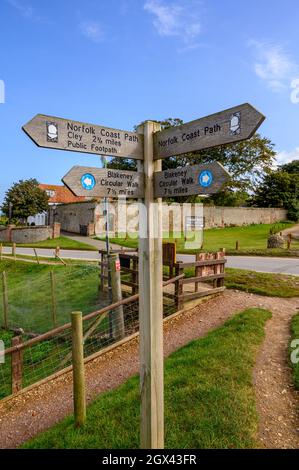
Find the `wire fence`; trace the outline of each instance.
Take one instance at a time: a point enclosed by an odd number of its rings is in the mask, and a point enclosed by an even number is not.
[[[54,266],[41,265],[32,267],[28,262],[27,266],[19,265],[13,269],[9,266],[0,273],[1,294],[2,300],[0,304],[0,324],[7,329],[22,329],[25,334],[31,335],[40,334],[65,323],[69,320],[69,312],[73,310],[81,310],[85,315],[108,304],[107,295],[100,291],[100,273],[99,266],[94,264],[72,264],[64,266]]]
[[[84,354],[87,357],[118,341],[131,335],[139,330],[138,270],[136,255],[122,255],[132,263],[121,267],[122,276],[123,300],[111,305],[108,293],[104,286],[107,275],[104,269],[107,264],[103,259],[101,266],[93,264],[72,264],[64,266],[35,265],[25,264],[2,265],[2,304],[0,308],[0,320],[5,329],[0,329],[0,340],[4,341],[5,353],[5,360],[2,365],[0,349],[0,399],[20,390],[70,366],[72,358],[72,335],[70,317],[71,311],[79,311],[83,312]],[[169,271],[169,279],[163,282],[163,316],[165,317],[183,308],[184,302],[222,291],[224,280],[225,257],[223,251],[215,254],[198,254],[195,261],[184,263],[175,263]],[[190,275],[185,277],[188,270]]]
[[[71,324],[69,323],[71,311],[69,307],[63,318],[68,318],[68,322],[36,337],[31,337],[25,334],[14,336],[13,332],[9,330],[5,331],[2,337],[5,344],[5,362],[0,365],[0,398],[5,397],[60,371],[71,365],[72,357],[72,337]],[[131,335],[139,330],[139,294],[125,298],[121,301],[86,314],[83,318],[84,346],[84,354],[85,358],[122,339]],[[163,316],[165,317],[176,311],[176,304],[173,297],[169,296],[170,289],[175,289],[174,285],[176,277],[164,283],[165,289],[167,284],[167,296],[163,296]],[[123,328],[115,328],[115,321],[122,323]],[[122,331],[122,336],[116,336],[114,331]],[[70,273],[71,280],[74,273]],[[75,310],[79,310],[77,304]]]

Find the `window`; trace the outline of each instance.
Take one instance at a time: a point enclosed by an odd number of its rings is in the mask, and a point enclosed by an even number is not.
[[[50,197],[54,197],[55,195],[55,191],[53,190],[47,190],[45,191],[48,196]]]

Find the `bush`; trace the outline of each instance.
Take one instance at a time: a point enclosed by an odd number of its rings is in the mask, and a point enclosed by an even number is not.
[[[299,201],[295,200],[293,200],[289,206],[287,215],[289,220],[297,222],[299,219]]]

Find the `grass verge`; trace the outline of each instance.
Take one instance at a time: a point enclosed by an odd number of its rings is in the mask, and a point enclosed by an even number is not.
[[[18,247],[39,248],[51,248],[55,249],[58,245],[62,249],[76,250],[89,251],[97,251],[97,248],[87,243],[84,243],[62,236],[55,239],[49,239],[42,241],[34,243],[24,244],[17,244]],[[11,243],[3,243],[4,246],[11,246]]]
[[[235,289],[261,295],[287,298],[299,296],[299,277],[295,276],[271,273],[264,273],[246,270],[230,268],[226,268],[225,286],[230,289]]]
[[[294,240],[290,250],[285,249],[267,249],[267,240],[270,230],[274,232],[279,232],[287,228],[290,228],[295,224],[287,222],[283,222],[278,224],[254,224],[246,226],[236,227],[214,228],[204,230],[204,242],[202,251],[208,251],[212,252],[219,251],[219,248],[225,248],[227,254],[244,256],[248,255],[265,256],[288,256],[295,257],[299,255],[299,242]],[[193,254],[198,252],[200,248],[188,249],[185,248],[185,241],[183,235],[178,233],[170,238],[163,237],[165,241],[175,241],[177,246],[177,253]],[[138,244],[138,237],[133,238],[122,236],[118,238],[111,238],[111,242],[129,248],[137,248]],[[239,249],[236,251],[236,242],[239,241]]]
[[[252,379],[252,370],[254,366],[256,354],[264,336],[264,325],[271,316],[270,312],[260,309],[248,309],[225,323],[225,325],[211,332],[205,337],[190,343],[170,356],[165,362],[165,408],[166,448],[249,448],[256,447],[257,417]],[[28,442],[23,447],[32,448],[139,448],[139,377],[133,377],[117,389],[100,395],[88,408],[86,426],[81,429],[74,429],[73,417],[68,417],[57,425]]]
[[[299,390],[299,354],[298,350],[299,344],[299,314],[297,314],[293,317],[291,326],[292,340],[297,340],[298,342],[295,346],[294,348],[291,348],[291,352],[294,356],[295,362],[293,360],[292,363],[293,373],[294,383],[297,390]]]

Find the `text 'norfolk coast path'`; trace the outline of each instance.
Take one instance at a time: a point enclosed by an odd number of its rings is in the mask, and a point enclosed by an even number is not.
[[[252,136],[264,120],[266,118],[250,104],[246,103],[199,119],[182,125],[160,131],[154,134],[154,159],[160,159],[201,150],[248,139]]]
[[[121,157],[126,157],[136,159],[143,160],[143,135],[133,132],[109,128],[104,126],[85,123],[61,118],[38,114],[33,119],[23,126],[24,132],[40,147],[94,154]]]

